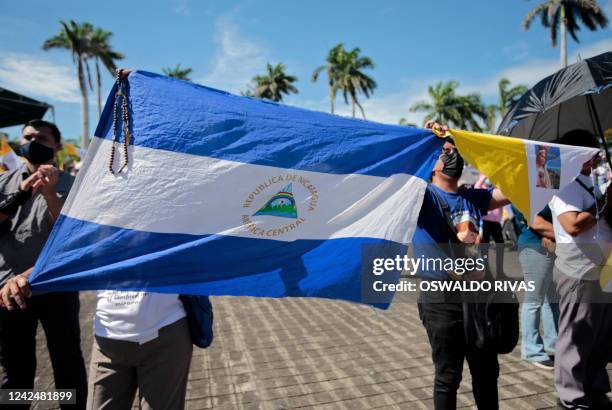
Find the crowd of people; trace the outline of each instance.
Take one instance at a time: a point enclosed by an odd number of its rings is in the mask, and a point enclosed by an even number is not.
[[[39,119],[27,123],[22,129],[21,153],[25,160],[21,168],[0,174],[0,364],[3,368],[1,389],[33,389],[36,368],[35,338],[39,322],[45,331],[57,389],[77,390],[76,408],[130,408],[137,391],[142,408],[184,408],[192,349],[185,309],[177,295],[111,290],[98,291],[94,322],[94,338],[88,381],[80,345],[79,300],[77,292],[67,292],[31,295],[28,278],[71,187],[73,176],[56,168],[54,158],[61,145],[61,134],[54,124]],[[514,207],[513,213],[518,232],[518,251],[524,279],[536,283],[536,289],[522,305],[522,358],[539,367],[553,370],[560,408],[611,409],[610,382],[606,367],[612,356],[612,305],[599,286],[598,271],[611,249],[612,231],[606,219],[607,199],[611,190],[590,176],[600,162],[597,154],[584,164],[579,175],[555,195],[550,203],[530,222]],[[474,187],[460,187],[458,183],[464,168],[464,161],[451,138],[447,138],[428,184],[413,240],[415,244],[488,243],[491,238],[497,243],[496,280],[507,279],[504,271],[500,208],[511,205],[508,198],[483,175]],[[479,410],[499,408],[498,387],[499,365],[497,352],[476,347],[466,338],[464,324],[464,305],[450,294],[421,295],[417,308],[430,343],[435,371],[433,397],[435,409],[455,409],[465,359],[472,375],[472,390]],[[597,140],[587,131],[577,130],[560,137],[561,144],[597,147]],[[424,125],[444,134],[448,127],[430,121]]]

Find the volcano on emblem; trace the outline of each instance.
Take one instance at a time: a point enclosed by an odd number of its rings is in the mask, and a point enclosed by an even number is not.
[[[292,191],[292,183],[290,183],[280,191],[271,197],[253,216],[267,215],[280,217],[293,218],[297,218],[297,212],[296,203]]]

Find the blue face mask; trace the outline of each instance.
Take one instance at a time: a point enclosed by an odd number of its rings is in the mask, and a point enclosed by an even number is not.
[[[39,165],[47,162],[53,158],[55,153],[54,149],[48,147],[35,141],[32,141],[20,146],[20,154],[24,157],[30,162],[35,165]]]

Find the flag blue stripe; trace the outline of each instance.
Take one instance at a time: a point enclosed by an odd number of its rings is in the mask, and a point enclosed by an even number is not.
[[[443,142],[428,130],[370,122],[301,109],[271,102],[234,95],[195,84],[176,80],[150,73],[138,71],[129,75],[130,115],[134,145],[240,162],[300,170],[340,174],[362,174],[386,177],[399,173],[406,173],[427,180]],[[113,89],[108,99],[95,135],[107,139],[112,138]]]
[[[154,233],[107,226],[80,220],[61,215],[56,224],[51,237],[38,260],[32,280],[36,292],[71,290],[114,289],[143,290],[167,293],[273,297],[300,296],[330,298],[361,302],[361,284],[362,250],[364,246],[388,245],[390,241],[368,238],[343,238],[327,240],[299,240],[291,242],[245,238],[219,235],[195,235]],[[61,238],[72,238],[68,242]]]

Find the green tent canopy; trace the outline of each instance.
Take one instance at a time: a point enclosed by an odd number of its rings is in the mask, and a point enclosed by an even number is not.
[[[23,124],[30,120],[42,118],[48,109],[53,107],[50,105],[19,94],[4,88],[0,87],[0,128]]]

